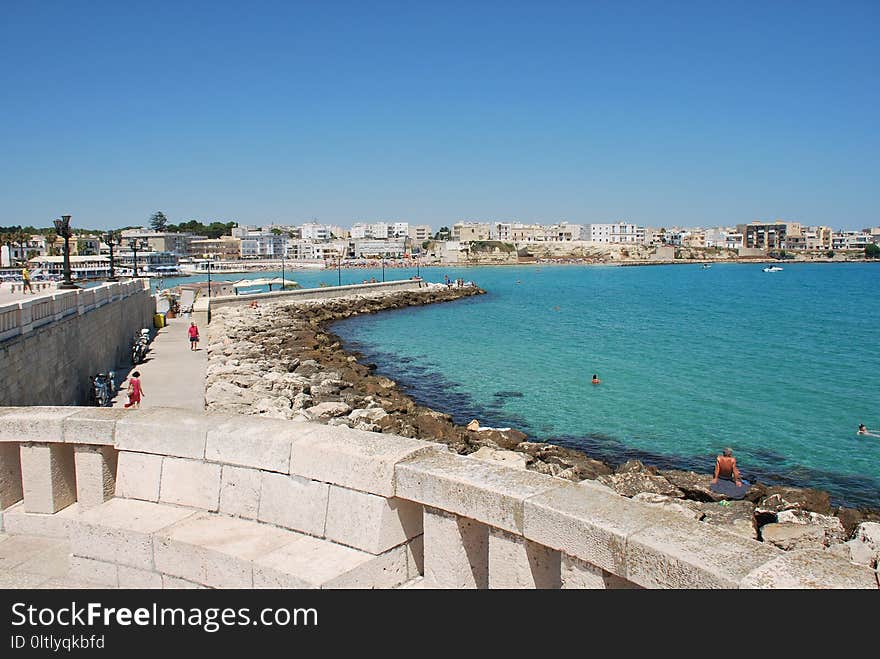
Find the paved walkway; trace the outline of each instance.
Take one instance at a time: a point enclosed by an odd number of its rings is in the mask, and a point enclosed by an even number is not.
[[[34,283],[35,293],[22,293],[20,283],[16,282],[15,291],[13,293],[9,282],[2,282],[0,285],[0,305],[3,305],[22,300],[28,300],[40,297],[54,295],[58,290],[54,282],[48,284],[42,283]]]
[[[144,394],[140,405],[141,409],[157,407],[171,407],[203,411],[205,406],[205,389],[207,354],[205,347],[206,328],[199,328],[203,339],[197,352],[191,350],[187,331],[191,322],[186,317],[170,318],[167,326],[158,330],[152,342],[145,362],[126,370],[125,377],[135,370],[139,371]],[[125,391],[121,390],[114,400],[113,407],[123,407],[128,399]]]
[[[25,535],[11,535],[0,533],[0,588],[17,589],[104,588],[93,583],[71,578],[69,574],[70,564],[69,542],[65,540]]]

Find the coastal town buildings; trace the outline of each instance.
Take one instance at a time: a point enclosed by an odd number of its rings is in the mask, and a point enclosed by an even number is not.
[[[615,244],[645,244],[645,228],[632,223],[618,222],[616,223],[600,223],[584,225],[583,235],[585,239],[596,243]]]

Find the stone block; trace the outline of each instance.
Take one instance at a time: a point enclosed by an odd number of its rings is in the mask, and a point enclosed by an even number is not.
[[[625,549],[625,572],[614,572],[630,581],[649,588],[708,588],[715,589],[739,587],[740,582],[753,570],[779,556],[779,550],[761,543],[676,515],[672,520],[640,530],[628,536]]]
[[[420,577],[424,574],[424,535],[422,534],[412,539],[407,545],[407,559],[408,577],[412,579]]]
[[[159,501],[163,503],[170,503],[197,508],[209,511],[216,511],[219,506],[221,465],[209,463],[199,461],[166,457],[163,462]]]
[[[19,444],[11,442],[0,443],[0,510],[8,508],[23,498],[20,451]]]
[[[474,520],[460,517],[434,509],[424,509],[424,577],[427,588],[472,589],[484,589],[488,587],[488,535],[489,527]]]
[[[118,456],[116,487],[116,496],[122,498],[158,502],[160,490],[163,456],[150,454],[121,451]]]
[[[626,541],[629,536],[653,524],[661,524],[668,520],[681,520],[679,514],[636,502],[616,494],[605,487],[588,482],[578,484],[568,483],[556,489],[526,500],[524,504],[524,522],[523,535],[528,539],[578,558],[614,574],[624,575]]]
[[[119,586],[118,577],[118,567],[116,564],[87,558],[80,556],[72,555],[70,558],[70,565],[68,577],[75,580],[88,582],[103,586],[115,588]]]
[[[253,583],[251,563],[256,559],[271,553],[289,543],[295,537],[287,531],[254,522],[223,516],[201,513],[157,534],[155,540],[155,566],[160,572],[214,588],[253,588]]]
[[[290,465],[290,473],[304,477],[387,497],[395,495],[395,465],[404,459],[428,452],[446,451],[446,447],[418,440],[352,429],[341,426],[326,426],[319,424],[307,424],[312,429],[293,444]]]
[[[79,444],[74,446],[74,455],[76,475],[77,500],[81,508],[87,508],[102,504],[114,496],[115,490],[118,452],[111,446],[94,446]]]
[[[153,534],[194,514],[192,510],[141,501],[114,498],[102,505],[83,511],[77,522],[71,525],[70,536],[72,554],[79,556],[146,570],[153,570]]]
[[[579,559],[562,553],[561,566],[561,588],[566,589],[642,589],[638,585]]]
[[[512,469],[496,464],[447,453],[429,453],[398,464],[395,469],[397,496],[474,520],[515,533],[521,533],[523,524],[523,502],[530,497],[562,487],[568,483],[550,476]]]
[[[118,566],[118,585],[120,588],[137,589],[160,589],[163,587],[162,576],[157,572],[145,570],[124,566]]]
[[[393,587],[406,580],[407,569],[405,548],[401,546],[393,549],[380,556],[375,556],[327,541],[299,534],[290,534],[295,537],[290,543],[269,554],[255,560],[253,566],[254,588],[372,588]]]
[[[260,470],[223,465],[221,473],[221,483],[219,512],[249,519],[254,519],[258,518],[261,482],[261,474]]]
[[[205,458],[209,460],[287,474],[289,467],[292,443],[310,429],[310,425],[285,420],[265,419],[243,416],[245,417],[227,417],[208,431]]]
[[[303,478],[266,472],[261,472],[261,493],[258,520],[320,537],[324,534],[329,489],[330,485]]]
[[[513,534],[492,527],[489,531],[488,544],[488,588],[493,589],[557,589],[561,587],[561,556],[559,551],[553,550]]]
[[[162,581],[162,589],[204,589],[205,586],[183,579],[166,575],[161,575]]]
[[[3,517],[4,529],[7,533],[19,535],[37,536],[61,539],[69,538],[71,524],[77,520],[81,510],[79,504],[75,503],[54,514],[30,513],[25,511],[23,501],[6,510]]]
[[[58,443],[54,444],[27,443],[20,446],[24,508],[28,512],[52,514],[74,503],[76,499],[76,489],[75,470],[72,446]]]
[[[64,420],[81,409],[76,407],[46,406],[6,408],[0,419],[0,442],[30,442],[53,443],[62,441],[62,430]]]
[[[127,410],[127,414],[116,423],[116,447],[121,450],[200,459],[204,458],[207,432],[219,422],[216,417],[193,411],[181,409],[175,409],[173,414],[169,414],[169,409],[158,408],[142,410]]]
[[[115,427],[118,420],[129,414],[128,410],[116,408],[83,408],[82,410],[64,418],[62,422],[62,432],[61,439],[66,443],[71,443],[97,445],[114,445],[115,439]]]
[[[374,554],[380,554],[423,533],[423,517],[422,506],[406,500],[378,496],[334,486],[330,486],[325,531],[325,538]]]
[[[859,589],[878,590],[878,573],[871,568],[855,564],[822,550],[796,550],[782,553],[778,557],[758,567],[745,576],[740,583],[740,588],[757,589]]]

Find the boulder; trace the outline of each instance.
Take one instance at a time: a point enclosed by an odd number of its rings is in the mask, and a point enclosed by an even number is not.
[[[529,461],[534,460],[529,456],[523,453],[506,450],[499,450],[483,446],[475,452],[470,454],[471,457],[481,460],[501,463],[507,466],[519,469],[525,469]]]
[[[846,558],[852,562],[878,569],[878,563],[880,563],[880,523],[872,522],[866,522],[859,525],[852,539],[840,546],[846,548]]]
[[[314,419],[329,419],[335,417],[346,415],[351,411],[350,406],[342,402],[323,402],[304,410],[307,415]]]
[[[712,475],[698,474],[694,472],[677,470],[660,470],[659,474],[684,493],[685,498],[696,501],[713,502],[717,502],[728,498],[724,495],[711,490],[711,483]]]
[[[581,452],[547,443],[529,442],[524,441],[516,446],[516,450],[527,453],[542,463],[551,463],[566,469],[571,468],[575,469],[579,480],[594,480],[601,476],[613,473],[612,469],[603,462],[590,458]]]
[[[252,407],[253,413],[272,418],[288,419],[292,416],[291,403],[289,399],[281,397],[274,397],[272,398],[263,398],[255,402]]]
[[[841,521],[848,537],[852,537],[855,531],[860,524],[864,522],[880,522],[880,511],[875,511],[865,508],[854,509],[842,507],[833,512]]]
[[[826,546],[824,529],[819,526],[793,523],[769,523],[760,528],[763,541],[787,551],[799,549],[813,549],[824,550]]]
[[[659,471],[654,467],[645,465],[639,460],[632,459],[627,461],[618,467],[614,472],[619,474],[624,473],[643,473],[657,475]]]
[[[784,510],[797,509],[815,512],[824,515],[831,515],[830,495],[826,492],[808,488],[798,488],[786,486],[771,486],[766,488],[765,494],[758,502],[756,506],[756,514],[774,514]]]
[[[690,502],[693,506],[703,514],[702,521],[709,524],[722,528],[743,537],[758,540],[758,529],[754,513],[755,506],[752,502],[743,500],[733,501],[705,502]]]
[[[475,432],[480,430],[480,425],[478,419],[474,419],[468,423],[466,427],[467,430]]]
[[[601,476],[596,480],[610,487],[623,496],[631,497],[644,492],[665,495],[678,498],[683,497],[683,492],[673,485],[662,476],[639,472],[628,472]]]
[[[205,394],[206,405],[214,409],[220,409],[229,404],[238,405],[251,403],[253,399],[253,394],[250,390],[244,389],[228,382],[216,382],[208,387]]]
[[[492,430],[481,429],[476,439],[479,442],[490,442],[504,449],[515,449],[521,442],[527,438],[527,435],[514,429],[501,430],[491,429]],[[471,429],[469,423],[468,430]]]
[[[846,540],[846,532],[839,518],[798,509],[788,509],[777,513],[776,517],[778,523],[791,523],[817,526],[823,529],[825,536],[825,546],[842,543]]]

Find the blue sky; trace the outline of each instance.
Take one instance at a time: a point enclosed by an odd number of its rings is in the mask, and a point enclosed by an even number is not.
[[[154,210],[163,210],[173,222],[191,219],[297,223],[310,219],[342,225],[379,218],[440,226],[461,219],[597,222],[626,219],[647,225],[716,225],[776,217],[849,229],[880,224],[880,51],[878,2],[351,2],[146,3],[0,0],[0,223],[45,225],[62,213],[70,213],[76,226],[105,228],[144,223]]]

